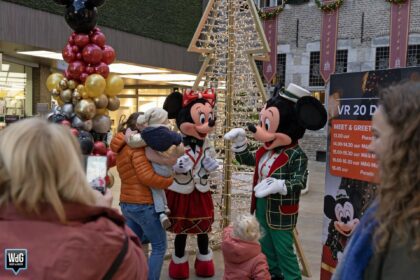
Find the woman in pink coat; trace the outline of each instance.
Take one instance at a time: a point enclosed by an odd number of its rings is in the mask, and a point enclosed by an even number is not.
[[[271,279],[266,258],[266,256],[262,253],[260,245],[258,241],[261,235],[258,222],[254,216],[247,214],[239,217],[233,225],[225,228],[223,234],[222,250],[223,252],[225,267],[224,280],[243,280],[247,279],[258,280],[267,280]]]

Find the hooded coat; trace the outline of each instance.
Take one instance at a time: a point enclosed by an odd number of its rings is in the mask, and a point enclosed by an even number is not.
[[[247,241],[236,238],[232,236],[233,228],[230,226],[225,228],[223,234],[222,250],[224,258],[225,267],[224,280],[244,280],[248,279],[257,280],[267,280],[271,279],[267,262],[265,255],[262,253],[260,244],[257,242]]]

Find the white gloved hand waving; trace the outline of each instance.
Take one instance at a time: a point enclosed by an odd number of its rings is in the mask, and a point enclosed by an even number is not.
[[[232,151],[236,153],[244,151],[247,147],[247,142],[246,133],[244,129],[242,128],[234,128],[224,135],[224,139],[226,140],[230,140],[232,143]]]
[[[263,180],[254,187],[255,195],[258,198],[262,198],[267,196],[271,194],[279,193],[282,195],[287,195],[287,188],[285,184],[285,180],[277,179],[270,177]]]

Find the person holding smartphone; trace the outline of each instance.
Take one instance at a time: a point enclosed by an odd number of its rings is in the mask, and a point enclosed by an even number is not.
[[[147,279],[148,270],[146,260],[137,237],[125,224],[124,219],[117,211],[111,209],[112,195],[109,190],[103,195],[89,186],[82,165],[80,145],[67,127],[45,121],[38,118],[31,118],[14,123],[0,132],[0,249],[0,260],[6,258],[4,249],[9,248],[27,249],[27,268],[18,272],[21,279]],[[13,271],[0,269],[0,279],[7,279],[13,277]]]
[[[133,148],[128,145],[125,140],[125,133],[127,129],[136,130],[137,119],[140,113],[132,113],[125,123],[120,124],[118,132],[111,141],[111,148],[113,152],[117,154],[116,159],[116,164],[121,180],[121,185],[120,204],[122,212],[127,221],[128,226],[133,230],[144,244],[151,243],[152,251],[148,261],[149,267],[149,271],[148,280],[159,280],[167,245],[166,233],[160,221],[159,215],[156,211],[154,205],[151,187],[158,189],[167,189],[173,182],[173,176],[167,177],[158,175],[154,170],[146,155],[145,147]]]

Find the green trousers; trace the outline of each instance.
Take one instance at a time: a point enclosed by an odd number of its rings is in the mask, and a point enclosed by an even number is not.
[[[301,272],[296,255],[295,254],[293,244],[293,230],[274,230],[269,227],[266,221],[266,199],[257,199],[257,203],[256,216],[261,226],[263,232],[263,236],[260,240],[262,250],[267,259],[271,275],[275,275],[279,277],[283,275],[285,280],[301,280]]]

